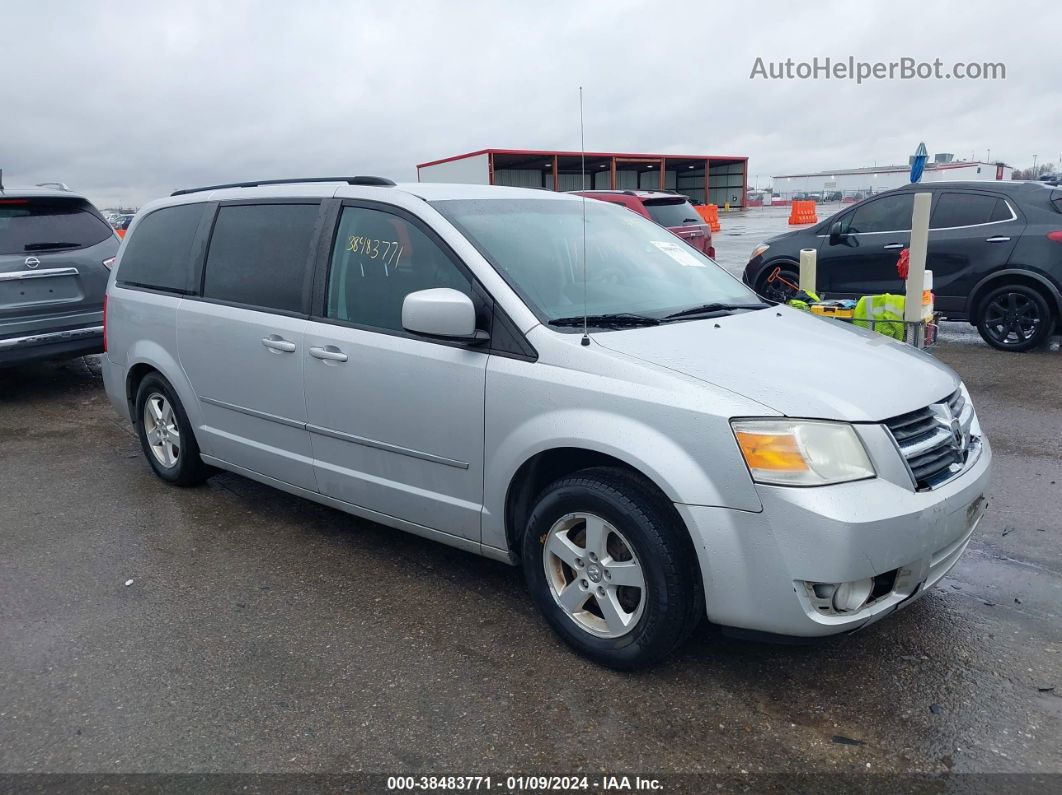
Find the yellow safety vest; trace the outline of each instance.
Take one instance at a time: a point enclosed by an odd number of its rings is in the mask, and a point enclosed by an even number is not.
[[[853,321],[854,325],[871,329],[879,333],[902,341],[906,339],[904,324],[905,297],[901,295],[887,294],[860,297],[854,310]]]

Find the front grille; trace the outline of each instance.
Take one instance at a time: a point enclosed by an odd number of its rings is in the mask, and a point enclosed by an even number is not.
[[[977,441],[971,434],[974,417],[973,407],[967,403],[960,390],[950,396],[925,408],[903,414],[885,421],[907,463],[918,489],[927,490],[943,484],[960,473],[965,465],[971,448]]]

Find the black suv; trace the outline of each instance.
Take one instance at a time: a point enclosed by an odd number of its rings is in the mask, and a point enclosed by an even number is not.
[[[768,280],[778,268],[786,281],[796,284],[800,249],[817,249],[817,288],[831,298],[857,298],[862,295],[904,292],[896,267],[900,251],[909,245],[914,192],[932,192],[932,199],[927,269],[933,271],[936,308],[949,320],[969,320],[992,347],[1009,351],[1026,351],[1047,342],[1062,313],[1062,189],[1036,182],[943,182],[908,186],[878,194],[841,211],[818,224],[770,238],[755,249],[742,279],[767,299],[787,301],[791,289],[780,279]]]
[[[36,360],[66,358],[103,351],[103,299],[109,273],[121,241],[91,202],[62,186],[4,190],[0,184],[0,367]]]

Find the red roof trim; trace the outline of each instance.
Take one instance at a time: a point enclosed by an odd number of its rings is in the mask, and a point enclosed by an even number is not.
[[[417,164],[417,169],[425,167],[486,154],[503,154],[537,156],[549,157],[556,156],[580,157],[584,153],[576,151],[501,149],[490,148]],[[748,156],[712,155],[652,154],[644,153],[595,152],[588,151],[584,154],[588,157],[649,158],[663,159],[714,160],[730,160],[748,162]]]
[[[475,156],[486,154],[497,150],[482,149],[464,154],[449,157],[421,163],[416,166],[419,169],[424,167],[431,166]]]

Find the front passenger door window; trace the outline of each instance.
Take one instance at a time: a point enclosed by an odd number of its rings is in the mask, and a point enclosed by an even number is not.
[[[404,299],[409,293],[430,288],[449,287],[473,297],[470,281],[439,246],[414,224],[388,212],[360,207],[346,207],[341,217],[330,265],[326,314],[329,318],[361,326],[390,331],[402,331],[401,316]]]
[[[910,230],[913,210],[913,193],[907,192],[900,194],[886,196],[870,201],[855,209],[849,217],[846,232],[850,234],[873,233]]]

